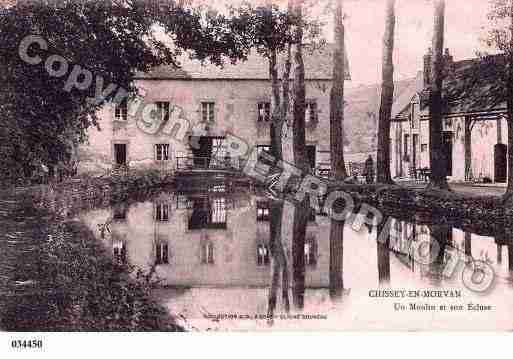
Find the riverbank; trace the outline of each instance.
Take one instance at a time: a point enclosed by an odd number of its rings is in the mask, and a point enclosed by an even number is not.
[[[80,222],[69,219],[76,209],[109,203],[118,192],[125,191],[131,193],[132,186],[140,185],[140,179],[124,179],[116,185],[112,186],[113,179],[94,180],[57,187],[52,190],[45,188],[32,189],[7,197],[5,191],[0,201],[0,222],[3,228],[0,240],[0,329],[10,331],[182,331],[169,314],[152,296],[152,283],[145,275],[134,273],[137,269],[116,262],[90,230]],[[100,186],[101,181],[110,188]]]
[[[381,185],[377,184],[369,185],[337,184],[331,183],[330,191],[342,191],[350,195],[354,199],[357,209],[363,204],[371,205],[380,211],[385,217],[391,216],[397,219],[415,221],[420,224],[430,223],[435,224],[449,223],[459,228],[484,235],[503,230],[505,226],[512,227],[513,222],[507,214],[508,203],[502,197],[486,195],[468,195],[452,191],[448,191],[419,188],[410,188],[397,185]]]
[[[106,253],[101,243],[88,228],[73,219],[79,212],[93,208],[106,207],[118,202],[146,200],[167,186],[175,187],[173,177],[155,172],[134,172],[126,176],[120,176],[72,180],[58,185],[32,187],[4,193],[0,197],[0,221],[4,229],[0,243],[0,295],[0,328],[8,330],[28,330],[153,331],[182,330],[167,313],[151,296],[151,284],[141,276],[130,275],[135,269],[114,262],[110,253]],[[469,196],[450,192],[393,186],[340,184],[332,185],[330,189],[342,190],[353,197],[357,208],[363,204],[375,206],[383,215],[418,224],[449,223],[469,232],[496,237],[497,229],[504,231],[506,214],[503,198],[495,196]]]

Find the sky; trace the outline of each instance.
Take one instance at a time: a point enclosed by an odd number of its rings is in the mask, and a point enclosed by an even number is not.
[[[351,2],[346,1],[344,10],[347,15],[346,26],[346,42],[354,86],[360,84],[379,83],[381,78],[382,42],[385,23],[384,10],[384,0],[356,0]],[[415,76],[416,72],[422,69],[423,56],[431,45],[433,29],[433,6],[431,0],[396,0],[396,11],[395,48],[394,54],[395,74],[396,80],[408,78]],[[476,56],[476,51],[492,50],[486,48],[482,40],[486,35],[488,27],[487,13],[489,9],[488,0],[446,0],[445,34],[445,46],[451,53],[456,61]],[[332,38],[328,25],[326,36]]]
[[[346,44],[352,77],[352,81],[347,83],[348,87],[381,82],[382,39],[385,25],[385,0],[344,0],[344,5],[346,33]],[[414,77],[422,68],[422,59],[427,50],[431,45],[433,26],[433,0],[396,0],[396,25],[394,61],[395,65],[395,79],[399,80]],[[446,12],[445,47],[449,48],[456,61],[476,56],[476,51],[493,51],[485,47],[482,41],[487,32],[489,0],[446,0]],[[325,36],[328,41],[333,41],[333,24],[332,20],[333,12],[325,10],[330,0],[305,0],[317,2],[311,14],[326,23]],[[240,2],[242,0],[216,0],[217,7]],[[288,0],[273,0],[285,5]],[[252,0],[260,3],[266,0]]]

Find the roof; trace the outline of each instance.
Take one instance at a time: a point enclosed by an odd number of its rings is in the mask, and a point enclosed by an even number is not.
[[[447,116],[452,116],[466,114],[488,113],[504,111],[506,107],[506,92],[501,76],[505,66],[505,59],[500,54],[483,58],[469,59],[451,63],[450,67],[446,70],[447,74],[443,83],[443,113]],[[411,100],[417,93],[420,97],[422,116],[429,116],[429,89],[423,87],[422,73],[418,73],[416,80],[394,103],[392,110],[392,118],[401,118],[408,110]]]
[[[205,62],[193,59],[186,55],[182,56],[180,60],[181,68],[177,68],[171,65],[161,66],[155,68],[145,73],[138,73],[135,78],[142,79],[170,80],[187,79],[209,80],[216,79],[241,80],[269,80],[268,60],[264,57],[253,50],[247,60],[238,62],[237,64],[228,63],[221,67]],[[306,48],[304,52],[305,74],[305,79],[310,80],[331,80],[333,69],[333,44],[328,44],[322,47],[324,48],[313,51]],[[350,79],[349,64],[346,56],[346,79]],[[284,61],[279,61],[280,65],[283,66]]]
[[[397,94],[397,96],[393,104],[391,118],[395,118],[401,115],[404,111],[410,105],[412,98],[423,90],[423,76],[422,72],[418,72],[417,77],[405,80],[407,84],[405,89],[401,93]]]
[[[503,56],[497,55],[487,57],[480,59],[471,59],[453,63],[443,84],[443,113],[451,115],[469,113],[476,113],[498,111],[506,109],[506,96],[505,87],[501,78],[505,65],[505,60]],[[427,112],[429,94],[426,89],[421,96],[425,99],[422,103],[422,108]]]

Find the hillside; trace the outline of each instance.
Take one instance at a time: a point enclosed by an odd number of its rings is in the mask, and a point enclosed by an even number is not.
[[[345,132],[345,142],[348,153],[366,153],[376,151],[377,145],[377,123],[379,111],[380,99],[381,85],[375,84],[376,85],[361,86],[354,88],[346,89],[345,96],[346,105],[345,110],[344,126]],[[409,86],[416,80],[413,78],[406,80],[395,82],[395,99]]]

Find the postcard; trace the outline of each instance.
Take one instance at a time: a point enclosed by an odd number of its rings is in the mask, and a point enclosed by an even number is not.
[[[384,332],[511,331],[513,327],[513,151],[513,2],[466,0],[206,1],[191,0],[119,1],[10,0],[0,5],[0,262],[0,330],[17,335],[9,344],[15,352],[43,348],[45,340],[22,333],[89,332]]]

